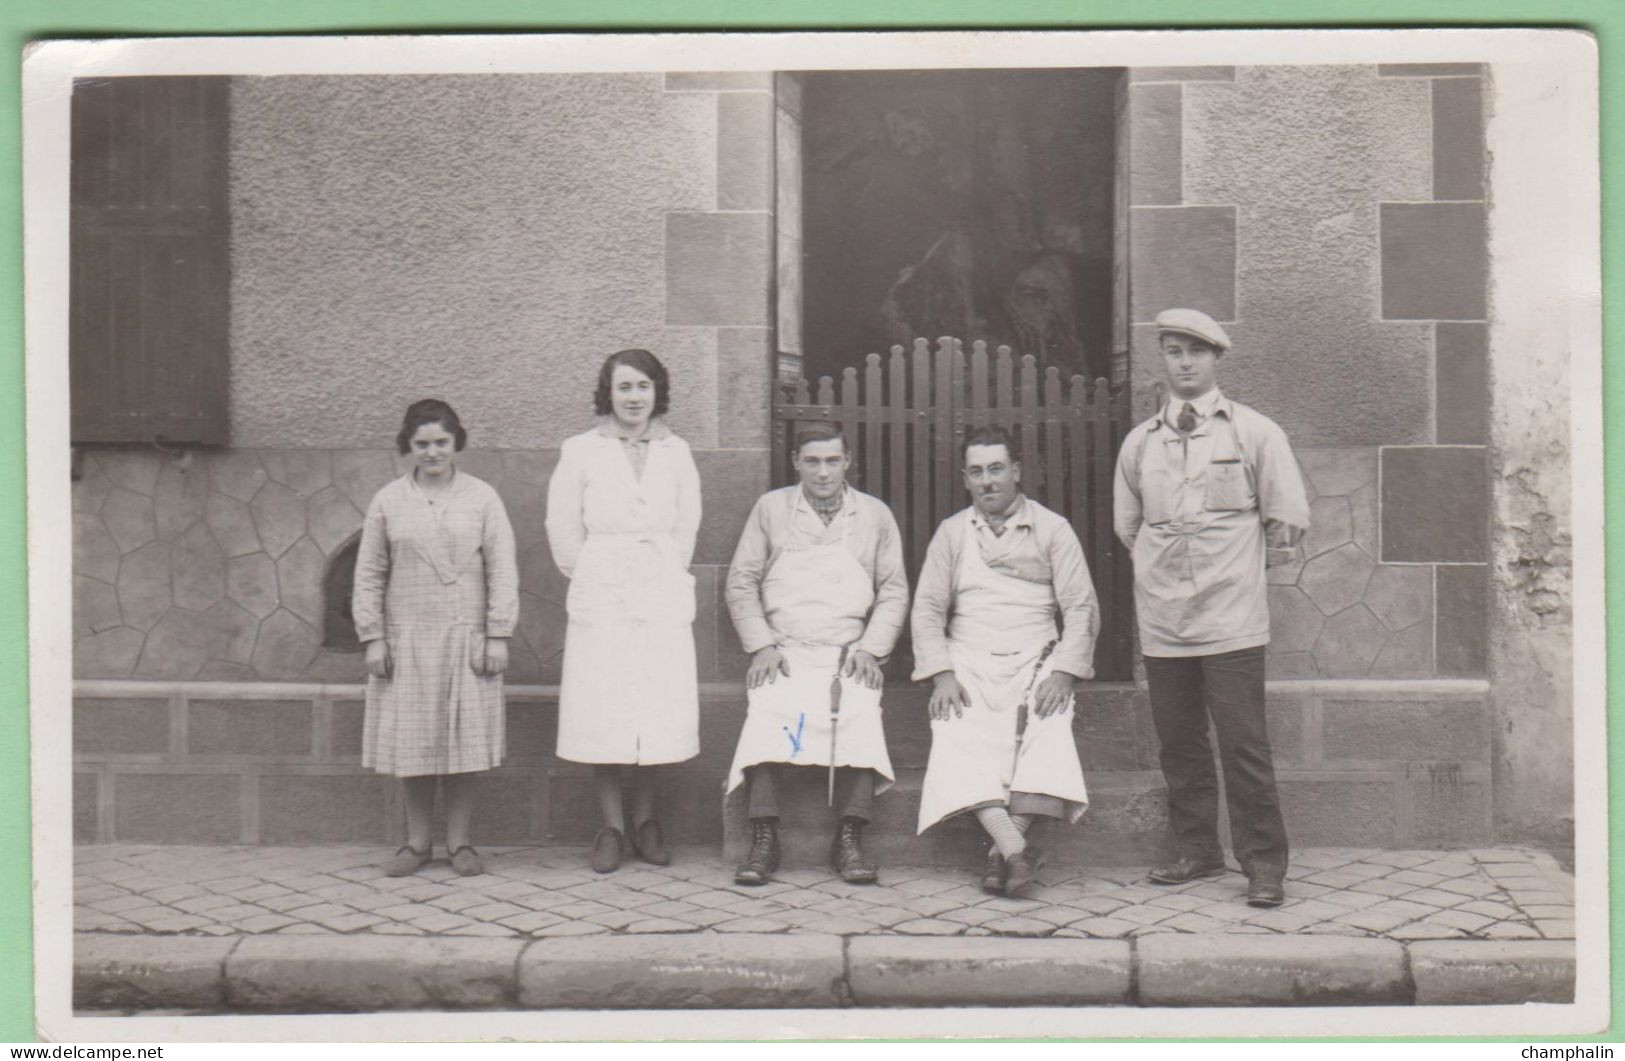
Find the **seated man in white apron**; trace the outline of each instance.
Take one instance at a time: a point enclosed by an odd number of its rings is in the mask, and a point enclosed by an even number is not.
[[[801,483],[764,494],[753,508],[736,549],[726,582],[726,601],[742,645],[753,656],[747,675],[749,707],[728,780],[728,791],[747,781],[754,842],[735,879],[742,884],[767,884],[779,862],[777,787],[780,764],[822,767],[831,773],[830,797],[838,819],[830,863],[846,882],[874,883],[879,875],[861,849],[861,830],[870,819],[871,798],[894,782],[880,717],[881,663],[893,649],[908,611],[908,587],[899,529],[887,504],[844,483],[851,457],[840,429],[833,424],[809,424],[796,434],[796,463]]]
[[[978,427],[968,433],[963,450],[964,479],[975,504],[941,522],[929,546],[912,611],[915,680],[934,680],[930,705],[932,744],[922,791],[919,832],[961,813],[974,813],[992,841],[981,886],[992,894],[1015,895],[1032,882],[1045,857],[1025,836],[1040,815],[1076,823],[1087,808],[1087,795],[1072,730],[1074,689],[1079,681],[1091,679],[1099,610],[1082,547],[1069,521],[1020,493],[1020,450],[1003,427]]]

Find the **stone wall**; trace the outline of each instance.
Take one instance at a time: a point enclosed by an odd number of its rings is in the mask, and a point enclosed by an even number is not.
[[[371,495],[409,465],[391,451],[302,449],[196,452],[178,460],[153,451],[92,451],[83,457],[80,480],[74,484],[74,671],[76,677],[219,681],[360,681],[365,675],[360,652],[324,649],[325,574],[332,559],[358,531]],[[521,620],[511,647],[510,681],[557,683],[563,646],[565,583],[555,565],[545,539],[546,484],[557,460],[557,451],[470,450],[460,456],[459,465],[497,488],[516,531],[521,577]],[[756,454],[713,450],[696,453],[702,480],[704,515],[692,567],[699,596],[695,631],[701,681],[738,680],[746,664],[721,600],[721,581],[749,507],[766,483],[765,459]]]
[[[1157,400],[1161,368],[1152,319],[1170,305],[1195,305],[1223,322],[1236,347],[1221,363],[1222,387],[1283,425],[1296,449],[1310,489],[1312,523],[1301,563],[1271,572],[1271,675],[1283,677],[1384,677],[1482,676],[1487,673],[1488,471],[1487,299],[1482,78],[1478,65],[1144,68],[1131,71],[1131,256],[1136,408],[1148,415]]]
[[[359,681],[363,675],[359,653],[323,648],[325,573],[334,556],[360,529],[362,514],[374,492],[408,465],[389,450],[237,450],[172,459],[154,451],[102,451],[86,454],[74,491],[76,560],[74,599],[76,677],[184,680]],[[1272,675],[1281,678],[1383,678],[1483,676],[1482,623],[1451,620],[1460,567],[1378,563],[1377,454],[1360,448],[1299,450],[1311,492],[1315,526],[1303,546],[1304,562],[1271,570]],[[554,451],[470,450],[461,455],[460,466],[495,485],[516,528],[521,570],[521,623],[512,647],[512,681],[557,683],[562,649],[564,586],[545,541],[546,484],[558,455]],[[721,582],[748,507],[765,484],[766,468],[722,451],[699,452],[705,511],[693,565],[699,596],[696,636],[701,681],[738,681],[745,663],[721,598]],[[1435,579],[1444,590],[1442,623],[1435,614]]]

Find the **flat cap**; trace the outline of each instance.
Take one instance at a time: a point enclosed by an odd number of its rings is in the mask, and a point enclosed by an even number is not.
[[[1231,341],[1220,325],[1204,312],[1188,308],[1172,308],[1159,313],[1155,319],[1155,325],[1159,333],[1174,332],[1190,335],[1207,343],[1222,352],[1230,350]]]

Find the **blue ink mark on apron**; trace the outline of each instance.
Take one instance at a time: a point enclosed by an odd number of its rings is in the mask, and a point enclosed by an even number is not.
[[[792,747],[791,758],[798,756],[802,746],[802,739],[805,723],[805,712],[798,717],[798,725],[795,733],[791,733],[787,726],[781,726],[781,729],[789,739]]]

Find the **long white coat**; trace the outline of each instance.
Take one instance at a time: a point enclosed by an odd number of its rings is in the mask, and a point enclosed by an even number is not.
[[[701,516],[700,478],[686,441],[665,430],[652,431],[644,474],[639,479],[620,439],[599,428],[567,439],[549,487],[546,533],[558,568],[570,581],[557,750],[560,759],[589,763],[655,764],[684,761],[698,754],[698,691],[694,640],[695,582],[688,570]]]

